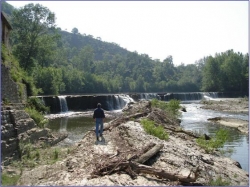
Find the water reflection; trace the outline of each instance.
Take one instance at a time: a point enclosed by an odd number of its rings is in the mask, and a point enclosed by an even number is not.
[[[47,127],[56,132],[67,132],[68,134],[68,138],[63,142],[60,144],[71,144],[80,141],[86,132],[93,129],[95,125],[93,119],[89,117],[64,117],[60,118],[50,119],[48,125],[47,123]]]

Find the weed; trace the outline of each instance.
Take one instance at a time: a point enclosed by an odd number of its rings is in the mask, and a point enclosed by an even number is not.
[[[204,136],[202,136],[196,140],[199,146],[203,148],[208,153],[210,153],[214,151],[215,149],[223,147],[225,143],[228,139],[229,132],[227,132],[229,131],[224,129],[220,129],[216,132],[215,137],[214,137],[209,140],[205,140]]]
[[[229,186],[230,185],[230,181],[223,181],[221,176],[220,176],[215,180],[211,180],[208,185],[211,186]]]
[[[4,186],[15,186],[20,177],[20,175],[9,175],[5,173],[2,173],[1,180],[2,178],[1,182],[1,185]]]
[[[164,140],[168,140],[169,137],[167,133],[162,126],[155,127],[154,122],[154,121],[149,120],[145,119],[144,118],[141,122],[145,131],[149,134],[157,137],[160,139]]]
[[[25,110],[36,123],[40,128],[43,128],[44,126],[47,122],[47,121],[41,113],[34,109],[29,107],[26,107]]]
[[[59,156],[59,152],[56,148],[54,151],[53,158],[55,160],[57,160]]]

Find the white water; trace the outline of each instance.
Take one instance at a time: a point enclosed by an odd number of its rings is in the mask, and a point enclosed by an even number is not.
[[[61,112],[68,112],[68,108],[66,98],[66,96],[58,96],[60,102],[60,106]]]
[[[248,120],[248,115],[240,114],[235,114],[202,109],[200,108],[202,105],[196,102],[192,103],[186,104],[180,104],[186,107],[187,112],[183,112],[181,119],[182,121],[180,126],[186,130],[189,130],[197,132],[202,134],[205,133],[211,136],[213,136],[216,131],[223,126],[218,125],[208,121],[207,119],[209,118],[218,117],[223,117],[236,118],[244,120]],[[224,127],[225,128],[229,130],[230,130],[230,140],[227,141],[223,149],[223,150],[232,149],[233,149],[233,153],[229,153],[225,155],[239,162],[244,170],[248,172],[249,166],[249,138],[248,136],[241,133],[235,129],[234,128]]]

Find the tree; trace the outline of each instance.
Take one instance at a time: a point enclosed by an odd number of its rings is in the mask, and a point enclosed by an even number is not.
[[[74,34],[78,34],[79,33],[77,28],[74,27],[71,32]]]
[[[14,55],[18,58],[21,66],[26,70],[31,70],[36,64],[35,60],[39,53],[39,47],[42,43],[43,39],[40,38],[52,31],[55,26],[55,15],[47,8],[39,4],[33,5],[35,4],[31,3],[21,8],[14,11],[13,14],[12,24],[13,28],[13,44],[15,45],[13,51]]]

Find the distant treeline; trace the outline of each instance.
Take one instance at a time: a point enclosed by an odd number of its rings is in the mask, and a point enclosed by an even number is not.
[[[77,28],[73,28],[71,33],[62,30],[55,26],[55,14],[45,7],[39,4],[28,4],[19,9],[15,9],[6,2],[2,2],[2,9],[9,20],[13,28],[10,40],[12,53],[17,60],[23,72],[24,79],[31,91],[29,95],[39,94],[100,93],[137,92],[195,92],[202,91],[217,92],[240,91],[248,92],[249,55],[231,50],[202,58],[192,64],[175,66],[172,56],[169,56],[163,61],[151,59],[147,54],[140,54],[126,50],[115,43],[102,42],[101,38],[93,38],[93,36],[79,33]]]

